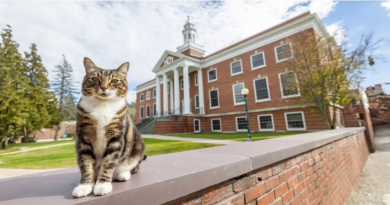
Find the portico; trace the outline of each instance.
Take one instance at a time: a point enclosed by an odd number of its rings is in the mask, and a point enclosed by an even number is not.
[[[186,115],[194,113],[191,108],[191,102],[198,103],[199,110],[199,114],[204,114],[204,104],[203,85],[202,70],[198,64],[192,59],[187,60],[185,59],[180,60],[180,62],[174,63],[169,64],[158,70],[156,74],[156,104],[157,116],[166,116],[170,114],[182,114]],[[196,99],[191,99],[190,94],[190,86],[189,73],[193,73],[191,72],[196,72],[197,76],[198,98],[198,102],[196,102]],[[180,90],[182,86],[183,92],[183,96],[180,96]],[[183,85],[180,84],[180,76],[183,81]],[[161,92],[160,86],[162,83],[163,92]],[[162,107],[157,105],[161,105],[162,101]],[[170,86],[168,87],[168,81]]]

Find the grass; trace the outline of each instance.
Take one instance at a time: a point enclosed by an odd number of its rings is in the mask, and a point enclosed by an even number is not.
[[[45,142],[27,143],[12,143],[8,144],[8,145],[7,149],[0,149],[0,154],[11,152],[20,151],[24,149],[28,149],[33,148],[46,146],[59,144],[68,143],[72,142],[72,140],[64,140],[66,141],[49,142]]]
[[[74,144],[37,150],[30,151],[21,153],[0,156],[0,162],[1,160],[0,168],[9,168],[32,169],[49,169],[62,168],[73,167],[77,166],[75,150]],[[146,146],[146,154],[149,156],[178,152],[204,148],[218,146],[218,145],[198,143],[187,142],[181,141],[171,141],[152,139],[144,139]]]
[[[193,134],[170,134],[166,136],[170,136],[179,137],[189,138],[193,138],[212,139],[225,140],[242,141],[246,141],[247,139],[247,133],[199,133]],[[304,132],[262,132],[260,133],[251,133],[251,137],[253,141],[268,139],[282,137],[299,134],[306,133]]]

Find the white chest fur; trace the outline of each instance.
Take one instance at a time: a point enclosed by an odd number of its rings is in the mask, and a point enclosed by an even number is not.
[[[95,141],[94,148],[94,153],[97,161],[96,163],[96,167],[100,166],[102,159],[106,146],[107,141],[105,137],[105,126],[109,124],[113,117],[117,115],[115,114],[126,105],[126,100],[123,98],[119,98],[107,100],[100,100],[93,96],[82,96],[82,98],[79,105],[95,119],[97,123],[96,130],[96,135],[97,140]]]

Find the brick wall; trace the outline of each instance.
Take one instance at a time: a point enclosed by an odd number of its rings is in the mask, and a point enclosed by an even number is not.
[[[182,204],[189,205],[208,205],[215,204],[226,205],[230,204],[241,205],[248,204],[252,205],[281,204],[289,204],[293,205],[298,204],[343,204],[348,198],[368,157],[369,153],[365,137],[362,131],[344,138],[330,143],[318,148],[290,158],[267,167],[256,170],[239,177],[202,190],[165,204],[170,205]]]

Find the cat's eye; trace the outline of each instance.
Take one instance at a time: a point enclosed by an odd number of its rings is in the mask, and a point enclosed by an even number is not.
[[[114,79],[110,81],[112,82],[110,83],[117,83],[119,81],[115,79]]]
[[[94,77],[92,79],[93,82],[98,82],[100,80],[98,78]]]

